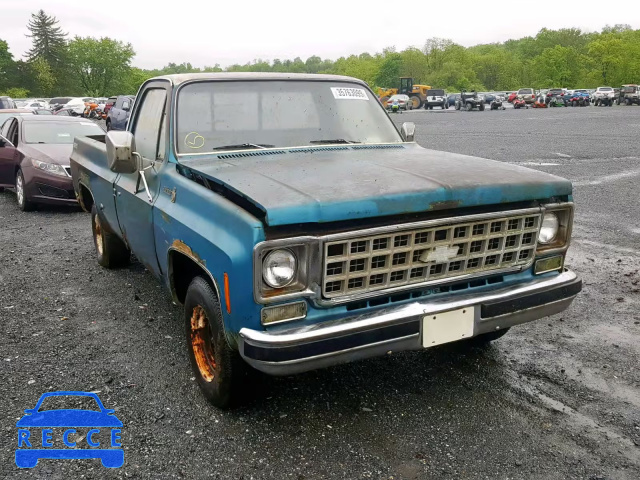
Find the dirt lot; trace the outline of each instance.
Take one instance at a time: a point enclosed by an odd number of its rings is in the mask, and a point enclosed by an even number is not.
[[[179,309],[139,263],[123,270],[105,271],[95,262],[88,214],[76,211],[45,209],[30,213],[19,213],[12,192],[0,193],[0,314],[1,321],[0,478],[168,478],[419,479],[426,478],[539,479],[640,479],[640,201],[638,196],[640,115],[639,107],[587,108],[486,112],[418,111],[397,115],[394,120],[417,122],[417,139],[423,146],[512,162],[564,176],[574,181],[577,215],[568,264],[584,278],[584,290],[567,313],[517,328],[489,348],[462,351],[452,347],[400,354],[286,378],[258,378],[253,399],[239,409],[224,413],[206,404],[190,373]],[[123,422],[124,468],[106,471],[97,460],[42,461],[32,470],[17,470],[13,458],[17,440],[16,420],[47,390],[94,390]]]

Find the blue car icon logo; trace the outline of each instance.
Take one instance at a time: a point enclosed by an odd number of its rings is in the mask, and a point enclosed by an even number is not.
[[[18,447],[15,452],[15,464],[21,468],[34,468],[40,459],[100,459],[103,466],[109,468],[120,468],[124,462],[124,453],[120,440],[122,423],[114,414],[114,410],[105,408],[96,393],[77,391],[46,392],[40,398],[33,409],[25,409],[25,415],[17,422],[18,432]],[[57,404],[69,400],[98,407],[94,409],[76,408],[67,408],[47,409],[43,408],[43,402],[52,403],[52,399]],[[80,442],[86,440],[87,448],[81,448]]]

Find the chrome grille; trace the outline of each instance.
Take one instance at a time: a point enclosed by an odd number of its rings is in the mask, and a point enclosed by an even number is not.
[[[331,298],[454,278],[459,276],[500,270],[512,267],[526,267],[532,263],[540,224],[540,212],[529,212],[516,215],[477,217],[463,223],[456,223],[451,219],[443,220],[439,225],[431,223],[423,228],[397,229],[393,231],[327,241],[323,248],[323,294],[325,298]]]

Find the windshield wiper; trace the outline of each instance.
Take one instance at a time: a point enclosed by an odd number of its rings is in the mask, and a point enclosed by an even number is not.
[[[258,149],[273,148],[274,145],[267,144],[263,144],[243,143],[245,144],[226,145],[213,148],[212,150],[222,150],[243,149]]]
[[[310,143],[313,144],[353,144],[362,143],[360,142],[343,139],[322,139],[320,140],[311,140]]]

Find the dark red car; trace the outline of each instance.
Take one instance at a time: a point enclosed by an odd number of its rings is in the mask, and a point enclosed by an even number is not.
[[[72,152],[74,138],[81,136],[103,135],[104,131],[94,122],[78,118],[49,115],[22,115],[18,114],[5,120],[0,129],[0,191],[7,187],[15,188],[18,205],[24,211],[31,210],[38,203],[65,205],[77,205],[72,183],[69,164],[69,158]]]

